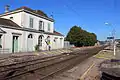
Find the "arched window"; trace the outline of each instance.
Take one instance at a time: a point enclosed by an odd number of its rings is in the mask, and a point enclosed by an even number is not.
[[[55,37],[54,40],[54,42],[56,42],[58,38],[59,37]]]
[[[33,34],[29,34],[27,38],[27,51],[33,51],[33,46],[34,48],[33,43]]]
[[[33,38],[33,36],[34,35],[30,34],[29,33],[28,38]]]
[[[42,41],[43,35],[40,35],[38,38],[38,45],[41,46],[42,46]]]

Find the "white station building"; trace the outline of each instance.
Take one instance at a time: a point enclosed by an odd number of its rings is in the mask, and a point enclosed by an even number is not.
[[[54,24],[54,20],[46,15],[45,13],[39,10],[33,10],[27,7],[21,7],[17,9],[10,11],[9,10],[9,6],[6,6],[6,10],[5,13],[1,14],[0,15],[0,44],[1,50],[8,50],[8,53],[21,52],[30,52],[35,51],[35,47],[36,45],[40,47],[38,48],[41,50],[49,50],[49,48],[52,49],[59,49],[64,47],[64,36],[60,33],[55,31]]]

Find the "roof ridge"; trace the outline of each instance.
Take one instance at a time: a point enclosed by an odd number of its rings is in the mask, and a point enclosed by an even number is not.
[[[45,13],[43,13],[45,12],[39,9],[35,10],[25,6],[23,6],[18,8],[17,8],[9,11],[5,13],[1,13],[0,16],[3,16],[8,15],[13,13],[11,12],[15,13],[13,12],[17,12],[24,11],[30,13],[34,15],[39,16],[43,18],[54,22],[54,19],[50,17]]]
[[[24,9],[35,13],[48,18],[47,14],[45,13],[43,13],[45,12],[39,9],[35,9],[35,10],[30,8],[26,6],[23,6],[14,10]]]

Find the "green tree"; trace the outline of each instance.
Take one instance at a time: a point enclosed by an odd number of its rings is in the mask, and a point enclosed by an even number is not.
[[[93,46],[97,41],[97,36],[93,33],[88,32],[84,30],[77,26],[73,26],[68,33],[66,37],[66,40],[69,41],[70,41],[70,43],[75,45],[76,46],[80,47],[81,46]]]

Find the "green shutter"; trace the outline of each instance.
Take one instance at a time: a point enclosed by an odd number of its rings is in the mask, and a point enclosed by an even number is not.
[[[17,52],[18,52],[18,38],[17,36],[14,40],[14,51]]]
[[[29,24],[30,28],[33,28],[33,18],[30,18],[30,26]]]
[[[48,31],[50,31],[50,23],[48,23]]]
[[[13,41],[12,52],[18,52],[18,36],[13,36]]]

